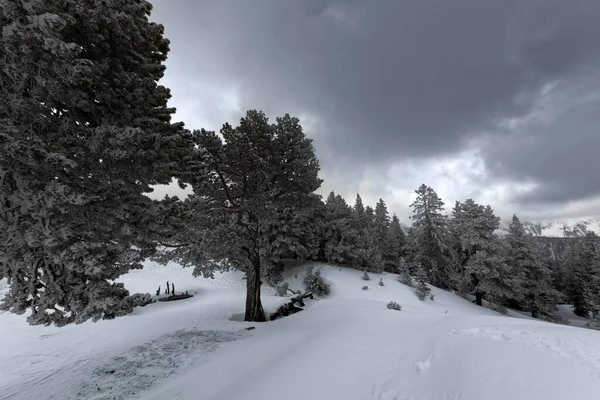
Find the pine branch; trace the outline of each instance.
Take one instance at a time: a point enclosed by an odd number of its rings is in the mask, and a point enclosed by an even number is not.
[[[160,242],[157,241],[158,244],[165,247],[174,248],[180,248],[187,247],[191,245],[191,243],[180,244],[174,245],[176,244],[168,244]]]

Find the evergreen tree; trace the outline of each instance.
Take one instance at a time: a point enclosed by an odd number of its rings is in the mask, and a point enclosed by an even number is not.
[[[361,194],[357,194],[354,208],[354,212],[355,212],[359,219],[363,219],[365,214],[365,210],[362,199],[360,195]]]
[[[399,254],[401,257],[405,256],[407,240],[406,235],[401,226],[399,219],[396,214],[394,214],[391,221],[390,225],[390,229],[391,233],[394,238],[394,242],[397,247]]]
[[[360,269],[364,269],[371,272],[379,273],[384,271],[384,263],[383,258],[376,241],[370,231],[361,231],[359,234],[355,250],[355,261],[350,265],[355,268]]]
[[[503,311],[501,305],[504,299],[514,297],[514,288],[508,272],[508,267],[504,259],[501,254],[501,242],[495,239],[488,247],[477,252],[470,258],[465,267],[465,275],[461,289],[464,293],[468,293],[474,295],[476,304],[482,307],[484,298],[494,307],[500,307],[499,311]]]
[[[145,194],[152,191],[151,185],[168,183],[184,168],[182,156],[193,148],[189,135],[180,124],[170,123],[174,109],[167,107],[170,91],[158,83],[164,72],[170,42],[163,37],[163,26],[149,21],[151,4],[137,0],[45,0],[13,1],[3,0],[0,4],[0,181],[0,275],[8,278],[10,289],[2,302],[2,309],[21,314],[29,311],[29,323],[64,325],[89,320],[110,319],[131,311],[132,303],[124,286],[113,281],[131,269],[141,267],[140,262],[154,251],[153,220],[156,216],[154,204]]]
[[[369,225],[373,224],[375,217],[374,209],[370,206],[366,206],[365,209],[365,216],[366,224]]]
[[[532,235],[528,233],[518,217],[514,215],[505,238],[506,246],[506,262],[509,269],[510,275],[515,283],[516,299],[521,305],[523,310],[531,312],[532,317],[550,320],[555,320],[556,305],[559,299],[559,294],[552,286],[552,278],[550,269],[545,265],[545,261],[540,248],[532,239]]]
[[[284,279],[282,275],[284,266],[281,260],[288,258],[303,260],[315,259],[319,250],[319,236],[315,222],[312,217],[314,209],[310,208],[300,209],[292,207],[287,207],[274,211],[273,215],[266,219],[264,225],[264,232],[261,240],[263,244],[260,249],[262,274],[268,284],[275,287]]]
[[[569,232],[570,237],[579,239],[571,241],[564,261],[567,274],[567,293],[572,304],[576,315],[588,318],[591,316],[597,316],[600,310],[600,238],[593,232],[587,231],[587,229],[581,225]]]
[[[337,195],[332,191],[325,202],[322,226],[323,225],[321,246],[324,257],[323,261],[339,265],[349,265],[354,264],[356,244],[358,235],[358,231],[354,227],[356,222],[351,208],[341,196]]]
[[[306,137],[298,119],[285,115],[271,124],[263,113],[253,110],[248,112],[236,128],[224,123],[219,135],[210,131],[194,131],[195,140],[202,153],[203,169],[196,179],[190,179],[194,192],[194,199],[191,203],[200,220],[193,224],[199,226],[194,245],[194,252],[202,257],[196,267],[205,276],[212,276],[215,270],[242,269],[246,271],[247,284],[245,321],[264,321],[265,317],[260,296],[260,278],[265,258],[277,255],[278,251],[273,251],[277,242],[283,244],[284,251],[294,248],[298,251],[300,243],[297,234],[280,234],[290,227],[289,223],[278,225],[283,215],[288,222],[295,219],[299,210],[315,208],[320,198],[314,193],[323,182],[318,178],[319,166],[311,140]]]
[[[386,204],[383,199],[380,199],[376,205],[375,212],[374,221],[372,229],[375,241],[381,255],[385,270],[393,272],[397,266],[398,260],[398,251],[397,247],[398,243],[394,243],[394,238],[390,229],[390,219]]]
[[[414,284],[413,280],[410,274],[409,267],[407,263],[404,258],[401,258],[399,262],[398,270],[399,278],[398,276],[398,281],[408,286],[412,287]]]
[[[427,285],[426,281],[427,279],[427,275],[425,269],[420,265],[418,265],[417,268],[415,293],[420,300],[423,301],[430,295],[431,289]]]
[[[343,265],[372,272],[383,272],[383,263],[380,251],[373,233],[373,224],[366,219],[361,219],[342,197],[332,192],[328,197],[325,206],[325,214],[323,222],[324,230],[323,244],[325,257],[324,261],[339,265]]]
[[[451,227],[453,236],[456,240],[458,271],[459,278],[461,282],[460,287],[464,292],[473,294],[476,298],[476,304],[481,306],[483,298],[487,296],[489,300],[499,301],[511,296],[511,283],[508,268],[502,256],[502,244],[493,232],[498,229],[500,220],[495,216],[491,207],[476,204],[471,198],[462,203],[457,201],[453,210]]]
[[[390,220],[389,215],[386,204],[383,199],[379,199],[378,203],[376,204],[374,220],[377,233],[383,238],[390,224]]]
[[[411,205],[413,212],[412,221],[408,243],[408,260],[410,268],[415,272],[418,270],[417,265],[421,266],[430,282],[435,286],[446,288],[450,287],[450,267],[451,263],[448,253],[448,223],[446,215],[442,214],[445,205],[433,189],[422,184],[416,192],[417,198]]]
[[[399,272],[399,263],[404,253],[404,249],[406,241],[406,237],[400,225],[399,220],[395,214],[394,214],[386,233],[384,241],[380,244],[381,248],[381,251],[384,263],[384,269],[388,272],[396,273]]]

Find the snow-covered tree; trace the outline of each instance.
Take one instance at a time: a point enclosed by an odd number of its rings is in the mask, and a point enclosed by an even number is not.
[[[329,295],[331,291],[331,287],[324,279],[321,275],[321,270],[317,269],[315,270],[313,265],[309,265],[305,271],[305,275],[303,280],[306,290],[311,292],[320,297],[324,297]]]
[[[354,211],[358,218],[362,220],[364,218],[365,210],[363,202],[361,197],[360,194],[357,194],[354,207]]]
[[[507,234],[504,238],[506,245],[505,259],[516,296],[515,300],[520,304],[523,310],[531,312],[533,317],[551,320],[555,320],[556,305],[559,299],[559,294],[552,286],[552,275],[539,245],[533,241],[533,235],[528,233],[518,217],[514,215]]]
[[[426,283],[427,279],[427,274],[425,270],[421,265],[417,265],[415,279],[416,277],[415,293],[420,300],[423,301],[430,295],[431,290]]]
[[[399,262],[398,271],[398,281],[406,285],[411,287],[415,285],[412,278],[410,274],[410,272],[408,264],[403,257],[401,257]]]
[[[400,225],[398,217],[394,214],[386,233],[385,238],[380,245],[384,264],[384,269],[389,272],[395,273],[399,272],[399,264],[404,252],[406,241],[406,237]]]
[[[375,220],[374,220],[376,232],[381,238],[384,238],[388,228],[389,228],[390,222],[389,213],[387,209],[387,206],[383,199],[379,199],[376,205],[375,210]]]
[[[189,178],[195,193],[190,201],[191,208],[197,215],[194,225],[193,252],[198,255],[196,270],[208,278],[216,270],[225,270],[231,267],[246,270],[247,286],[245,321],[264,321],[265,317],[260,296],[261,274],[264,262],[270,257],[292,250],[310,251],[301,243],[297,216],[301,211],[315,207],[320,198],[314,193],[320,186],[322,181],[318,178],[319,164],[315,156],[312,140],[307,138],[297,118],[286,115],[270,123],[264,113],[250,110],[236,128],[224,123],[219,135],[211,131],[194,131],[194,137],[201,152],[203,167],[195,179]]]
[[[261,249],[261,259],[262,275],[267,283],[272,286],[279,284],[283,279],[282,275],[284,267],[282,260],[289,258],[301,260],[316,259],[318,254],[320,237],[317,225],[313,218],[314,210],[311,206],[303,209],[287,207],[276,211],[271,218],[266,219]]]
[[[407,249],[409,266],[414,273],[418,270],[417,266],[421,265],[432,285],[445,288],[450,287],[450,270],[451,262],[448,255],[448,223],[447,216],[443,214],[444,203],[433,189],[422,184],[416,192],[417,197],[411,205],[413,211],[411,228],[409,232]]]
[[[455,240],[456,260],[458,267],[459,288],[466,293],[473,294],[476,298],[476,305],[482,305],[483,297],[499,302],[511,295],[511,283],[508,268],[502,255],[503,251],[502,244],[494,232],[498,229],[500,220],[494,214],[490,206],[479,205],[471,199],[467,199],[464,203],[457,202],[453,210],[451,224],[452,235]]]
[[[397,233],[390,230],[391,223],[387,207],[383,199],[380,199],[376,205],[374,221],[371,231],[381,255],[385,270],[393,272],[397,266],[399,257],[400,244],[396,240],[394,234]]]
[[[324,234],[323,243],[325,259],[323,261],[373,272],[381,272],[383,268],[383,263],[380,251],[373,233],[373,223],[359,217],[342,197],[332,192],[328,197],[325,204],[325,214],[323,220],[323,228]]]
[[[367,205],[365,208],[365,219],[367,222],[367,224],[371,224],[374,222],[375,218],[375,214],[374,209],[370,206]]]
[[[572,239],[568,247],[564,262],[564,266],[567,278],[567,294],[574,307],[575,314],[584,317],[597,316],[600,312],[600,239],[594,232],[588,231],[586,227],[580,225],[568,233]]]
[[[407,240],[406,235],[400,223],[399,219],[396,214],[393,214],[392,219],[390,225],[390,231],[394,239],[395,245],[398,246],[398,250],[401,257],[405,255],[405,250]]]
[[[327,197],[324,207],[322,222],[322,252],[324,257],[322,261],[340,265],[348,265],[353,263],[353,250],[356,246],[358,231],[354,228],[355,222],[352,209],[340,195],[336,195],[333,191]]]
[[[155,250],[152,235],[156,209],[153,202],[144,194],[152,191],[151,185],[168,183],[185,167],[182,156],[194,147],[182,124],[171,124],[173,109],[166,106],[171,92],[158,84],[164,73],[169,43],[163,36],[163,26],[149,21],[152,5],[142,0],[38,0],[16,1],[2,0],[0,4],[0,221],[0,275],[8,278],[10,289],[2,303],[2,309],[21,314],[29,311],[29,323],[64,325],[89,320],[110,319],[131,311],[133,303],[124,286],[113,281],[131,269],[141,267],[140,262]]]
[[[356,242],[356,246],[354,254],[355,260],[351,266],[360,269],[364,269],[371,272],[379,273],[384,271],[384,262],[381,253],[373,235],[372,235],[369,230],[360,232]]]

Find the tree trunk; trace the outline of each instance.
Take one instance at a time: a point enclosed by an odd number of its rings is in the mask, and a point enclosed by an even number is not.
[[[531,313],[533,318],[537,318],[539,317],[539,313],[538,308],[536,303],[535,298],[532,294],[530,297],[530,305]]]
[[[256,255],[251,259],[251,264],[247,271],[247,280],[246,278],[247,291],[246,300],[245,321],[262,322],[266,321],[266,317],[262,306],[261,299],[260,264],[260,259],[258,255]]]
[[[483,294],[479,291],[475,293],[476,299],[476,305],[481,306],[483,305],[482,301],[483,297]]]

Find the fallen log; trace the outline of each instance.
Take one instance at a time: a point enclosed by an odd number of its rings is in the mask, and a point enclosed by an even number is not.
[[[304,309],[300,307],[305,307],[304,299],[311,298],[309,299],[314,299],[313,293],[309,291],[303,294],[294,297],[290,299],[290,302],[283,305],[278,308],[276,312],[271,315],[269,319],[271,321],[294,314]]]
[[[187,294],[171,295],[168,297],[159,298],[158,301],[164,302],[169,301],[173,301],[185,299],[193,297],[193,295],[189,294],[185,293]]]

